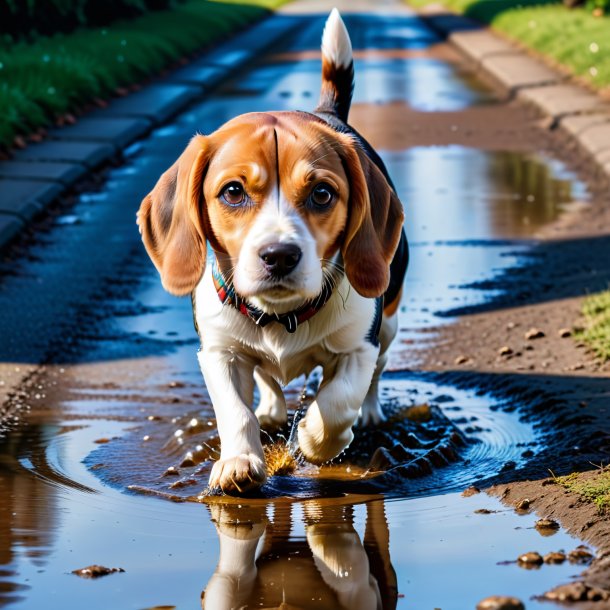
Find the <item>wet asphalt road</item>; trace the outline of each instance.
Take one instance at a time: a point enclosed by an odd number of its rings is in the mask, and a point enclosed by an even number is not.
[[[7,398],[11,416],[0,454],[0,605],[18,608],[92,608],[197,607],[201,589],[206,589],[207,608],[277,606],[283,598],[298,607],[347,608],[387,607],[466,609],[488,594],[507,592],[528,596],[543,591],[571,573],[569,566],[535,575],[495,562],[515,557],[533,543],[541,551],[577,545],[563,533],[545,542],[528,530],[532,516],[472,516],[474,508],[499,508],[490,498],[462,499],[455,491],[497,473],[507,462],[520,462],[525,447],[538,447],[537,432],[488,397],[440,386],[412,372],[417,366],[408,349],[413,343],[432,342],[427,329],[451,320],[442,313],[486,299],[486,292],[464,287],[510,267],[535,233],[585,195],[584,188],[561,162],[551,158],[532,121],[519,109],[501,102],[423,23],[398,3],[375,4],[378,14],[346,14],[356,56],[356,85],[353,114],[358,128],[372,140],[388,165],[405,206],[412,257],[401,313],[401,328],[383,390],[387,407],[403,408],[425,402],[437,407],[448,425],[469,439],[461,459],[422,479],[401,483],[398,503],[383,501],[390,489],[343,497],[318,484],[320,474],[304,466],[295,479],[279,480],[275,495],[290,494],[295,503],[276,498],[249,506],[181,504],[126,492],[133,485],[182,497],[199,493],[209,470],[209,456],[197,467],[183,466],[185,452],[215,441],[213,414],[196,363],[197,342],[188,300],[165,295],[140,243],[134,216],[140,201],[197,130],[206,134],[239,113],[256,110],[314,108],[320,82],[318,48],[325,15],[316,13],[323,3],[298,2],[287,7],[290,13],[308,9],[298,34],[209,97],[125,152],[125,164],[105,172],[97,187],[86,187],[70,206],[56,207],[56,217],[42,220],[34,236],[14,246],[0,265],[0,388],[6,390],[27,373],[29,377]],[[243,588],[222,594],[217,554],[261,545],[257,579],[247,569],[254,556],[241,554]],[[98,583],[82,581],[66,573],[94,562],[127,569]],[[162,475],[168,466],[183,468],[178,486]],[[433,582],[441,572],[446,586],[440,590]],[[340,575],[328,571],[335,555]],[[300,385],[288,389],[294,405]],[[482,112],[493,121],[476,122]]]

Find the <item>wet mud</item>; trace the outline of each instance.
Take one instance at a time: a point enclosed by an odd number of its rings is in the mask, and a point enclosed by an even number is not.
[[[0,458],[0,605],[18,608],[49,607],[193,607],[261,607],[354,608],[436,607],[464,610],[493,595],[517,595],[530,608],[551,608],[555,602],[531,598],[570,580],[580,568],[567,561],[524,571],[514,562],[519,555],[572,552],[580,543],[560,529],[545,537],[535,522],[541,517],[559,519],[540,494],[500,491],[506,504],[478,493],[463,498],[461,490],[547,477],[550,464],[563,472],[605,455],[609,447],[601,406],[608,385],[602,377],[545,374],[541,361],[568,363],[574,356],[556,330],[571,325],[561,301],[547,318],[543,311],[516,312],[515,306],[539,306],[578,295],[604,279],[606,267],[596,256],[573,268],[569,261],[592,245],[602,255],[604,236],[573,243],[541,241],[545,232],[590,212],[592,198],[558,139],[519,105],[499,99],[454,52],[412,15],[346,17],[355,47],[357,81],[352,121],[381,152],[405,204],[412,257],[400,311],[400,329],[382,385],[382,403],[390,421],[372,430],[357,431],[354,443],[338,460],[318,468],[301,461],[292,442],[292,426],[262,436],[266,445],[287,446],[296,463],[293,471],[274,475],[255,498],[225,498],[207,493],[207,477],[219,446],[214,416],[196,361],[197,342],[189,302],[165,295],[139,241],[133,217],[139,202],[196,130],[208,132],[241,111],[313,107],[319,84],[318,42],[324,17],[307,17],[299,35],[126,153],[125,165],[108,171],[103,183],[82,193],[36,236],[23,242],[1,262],[2,382],[29,371],[19,388],[6,390]],[[78,565],[122,566],[126,573],[92,583],[69,574]],[[297,420],[314,391],[302,378],[286,389],[292,417]],[[534,325],[546,334],[533,342],[523,336]]]

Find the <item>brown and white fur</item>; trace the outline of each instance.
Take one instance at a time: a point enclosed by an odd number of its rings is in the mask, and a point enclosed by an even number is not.
[[[408,256],[403,227],[403,209],[380,159],[361,136],[346,124],[352,91],[353,67],[350,38],[336,8],[327,21],[322,40],[322,93],[316,113],[294,112],[250,113],[236,117],[208,136],[196,135],[174,165],[164,173],[139,208],[138,222],[146,249],[160,273],[163,286],[174,295],[193,294],[194,312],[201,340],[199,361],[214,408],[221,442],[221,456],[212,469],[209,485],[227,492],[244,492],[265,482],[265,466],[259,426],[281,426],[288,418],[281,386],[321,365],[324,377],[317,395],[298,427],[298,446],[307,460],[319,464],[337,456],[353,439],[352,427],[358,419],[363,426],[383,420],[376,389],[386,361],[386,351],[396,332],[396,313]],[[262,313],[282,315],[317,299],[326,284],[333,288],[329,298],[321,309],[291,333],[278,321],[263,326],[231,305],[221,302],[210,263],[206,266],[207,243],[212,247],[219,272],[241,301]],[[374,328],[381,296],[384,310],[379,332]],[[253,413],[254,383],[258,385],[261,401]]]

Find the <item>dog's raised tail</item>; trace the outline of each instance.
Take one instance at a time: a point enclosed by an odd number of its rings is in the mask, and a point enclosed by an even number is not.
[[[354,84],[354,73],[351,41],[347,30],[338,10],[334,8],[331,12],[326,22],[323,34],[321,47],[322,53],[322,81],[320,99],[316,111],[333,114],[346,123],[351,103]]]

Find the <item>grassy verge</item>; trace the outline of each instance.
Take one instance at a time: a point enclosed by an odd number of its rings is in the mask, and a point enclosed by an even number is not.
[[[596,505],[601,514],[606,514],[610,509],[610,470],[602,469],[594,474],[588,473],[573,473],[569,475],[555,478],[556,482],[571,492],[576,494],[585,500]]]
[[[454,11],[488,24],[507,37],[528,47],[548,58],[551,62],[564,68],[593,87],[599,89],[610,87],[610,17],[606,16],[595,17],[589,8],[569,9],[552,0],[440,0],[441,4]],[[431,3],[431,0],[406,0],[412,5],[419,8]]]
[[[586,299],[583,306],[583,312],[586,322],[585,329],[577,335],[588,344],[602,360],[606,361],[610,360],[610,291],[606,291],[592,296]]]
[[[255,21],[287,0],[187,0],[171,10],[152,12],[132,20],[115,23],[105,28],[80,29],[68,34],[40,38],[32,43],[0,43],[0,147],[9,148],[14,142],[16,136],[29,134],[48,125],[61,116],[74,111],[95,99],[108,97],[118,89],[138,82],[158,72],[174,61],[225,38],[249,23]]]

